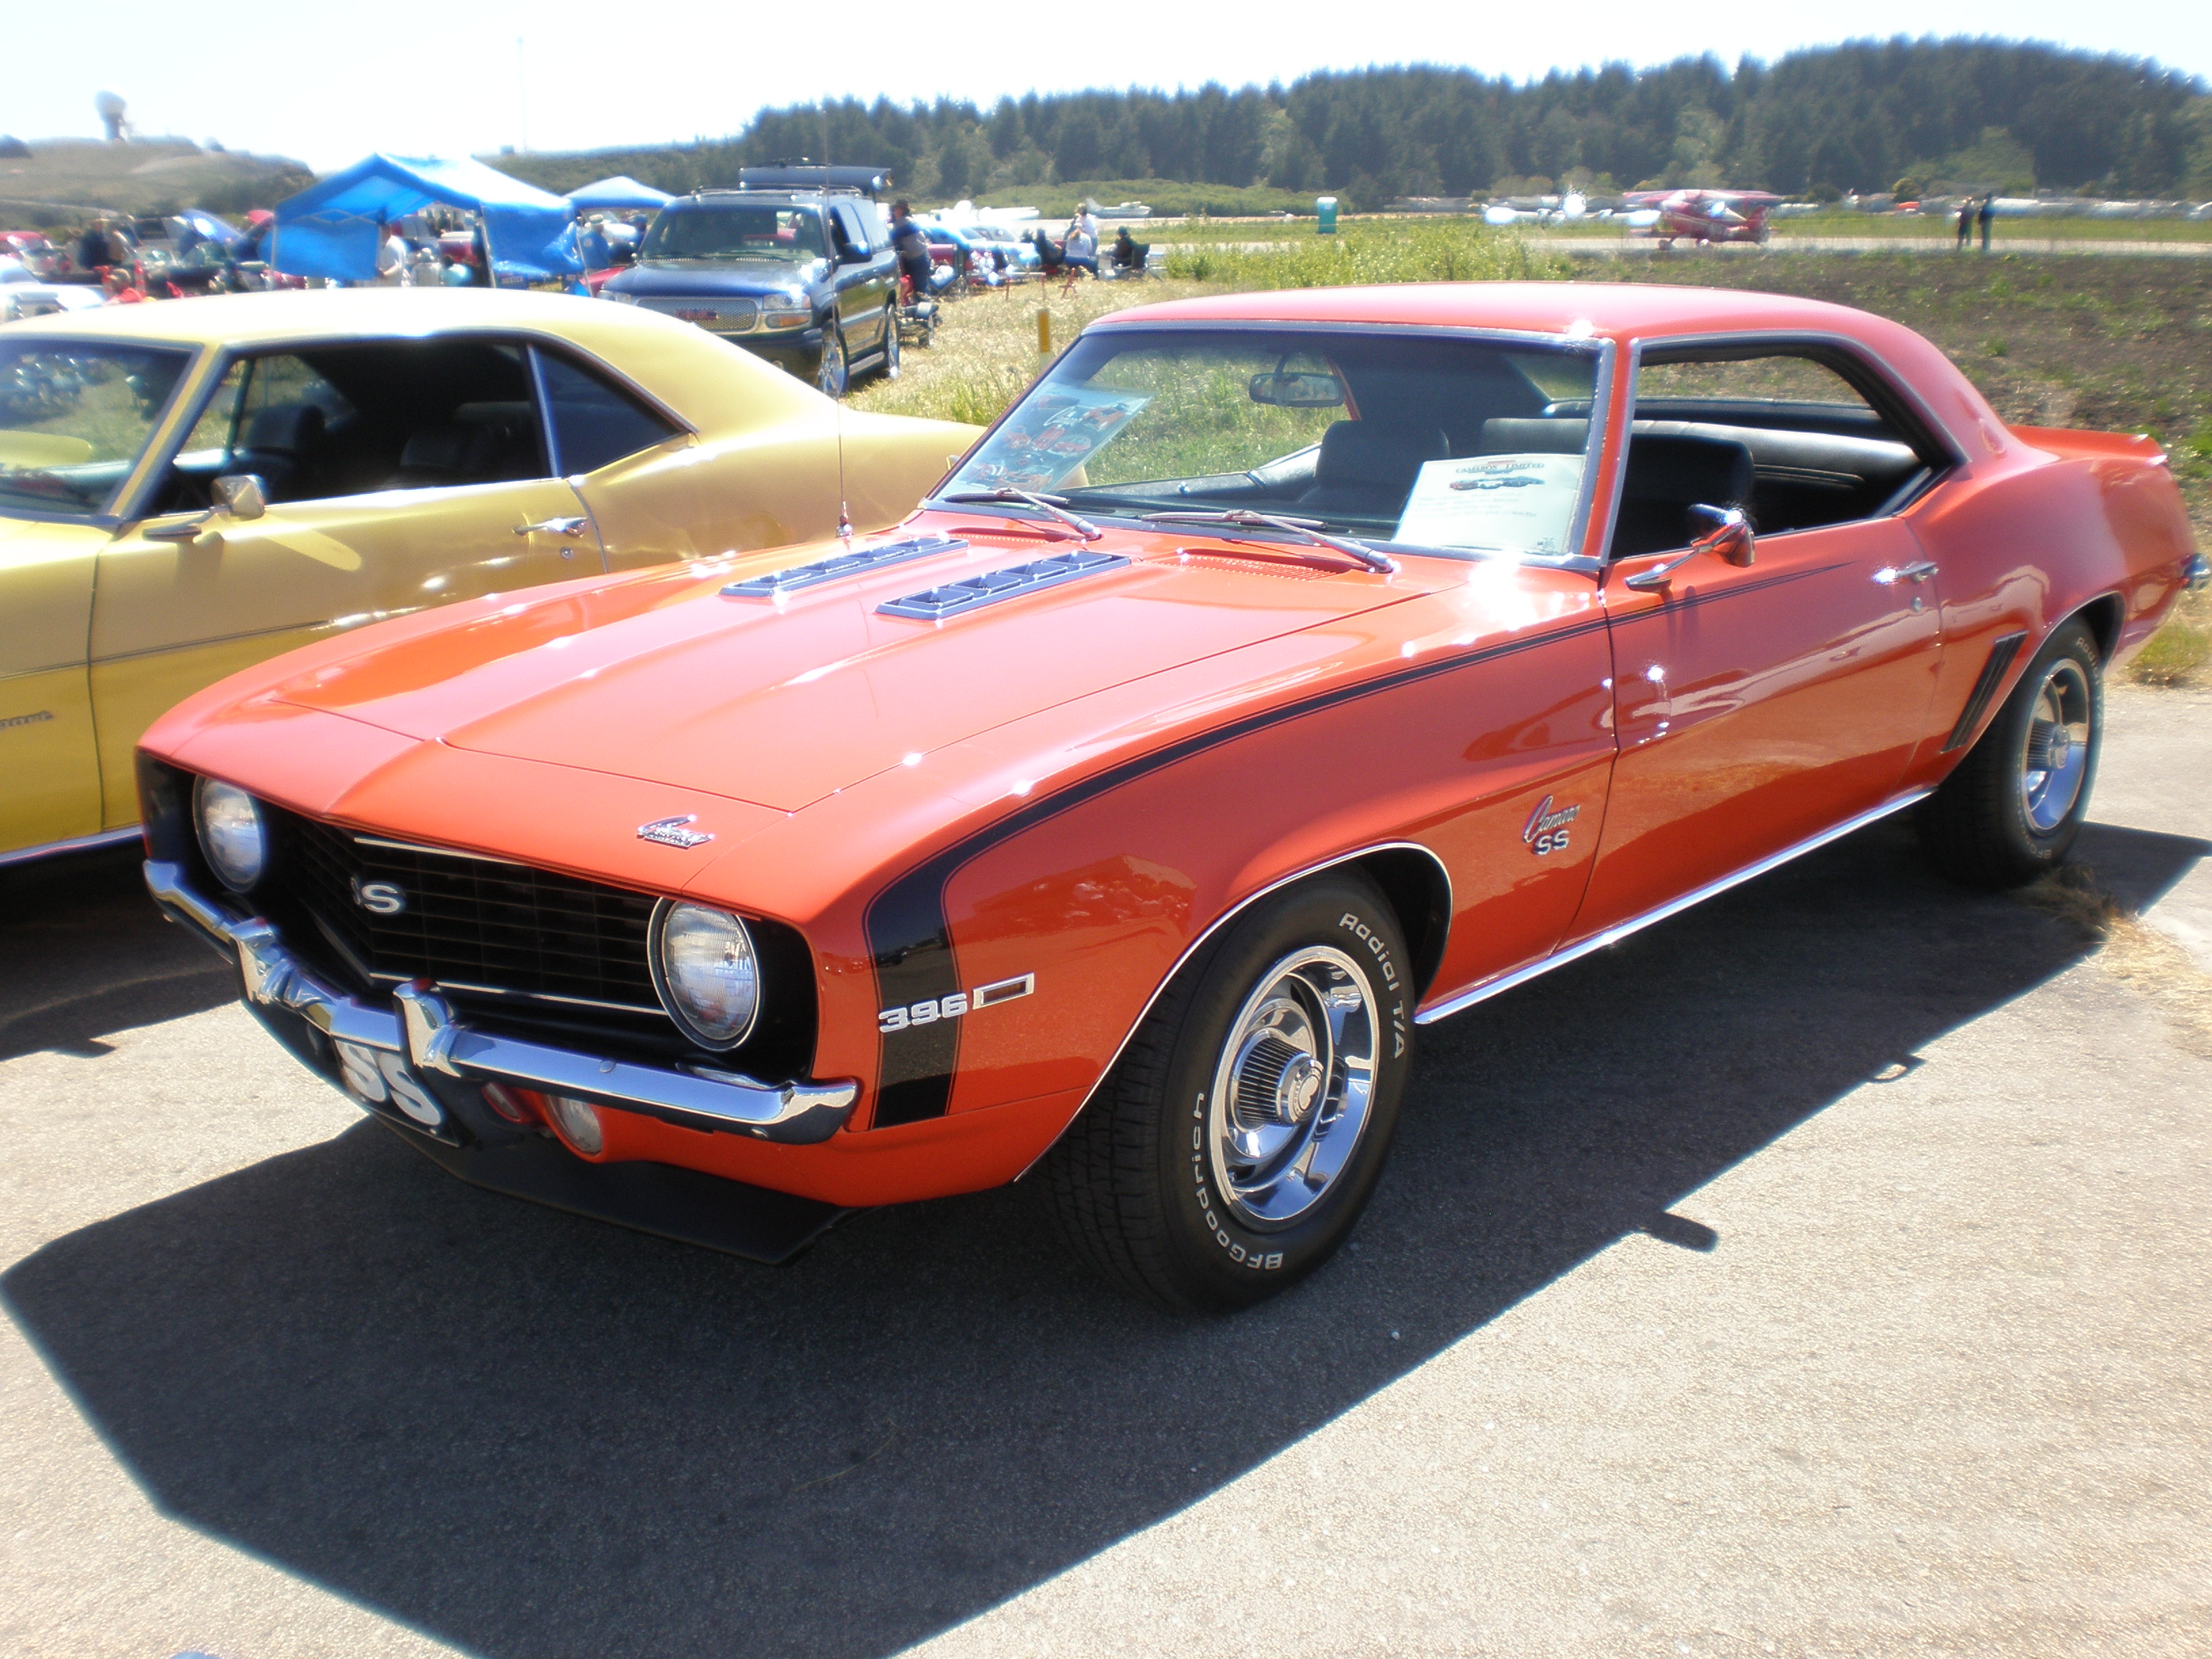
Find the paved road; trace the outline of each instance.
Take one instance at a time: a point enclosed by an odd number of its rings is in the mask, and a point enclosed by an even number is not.
[[[453,1182],[277,1056],[187,941],[149,919],[126,860],[85,860],[15,887],[0,912],[0,1652],[158,1659],[188,1647],[229,1656],[881,1655],[931,1638],[944,1655],[2192,1654],[2212,1646],[2212,1065],[2063,922],[2011,899],[1962,896],[1923,873],[1901,830],[1881,826],[1427,1034],[1391,1172],[1353,1249],[1297,1293],[1233,1322],[1166,1319],[1096,1288],[1054,1255],[1024,1189],[860,1218],[787,1271],[767,1272],[488,1196]],[[2212,696],[2123,692],[2086,854],[2110,889],[2184,934],[2212,926]]]

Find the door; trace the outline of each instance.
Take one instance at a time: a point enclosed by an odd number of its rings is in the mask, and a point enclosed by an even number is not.
[[[599,572],[605,564],[577,492],[550,471],[522,349],[477,341],[357,343],[242,360],[231,368],[182,441],[150,515],[126,524],[100,556],[91,630],[89,685],[104,781],[104,818],[111,828],[137,820],[130,752],[148,724],[177,702],[229,673],[343,629],[436,605]],[[216,471],[252,471],[267,478],[271,500],[264,516],[249,520],[176,507],[204,495],[206,477]]]
[[[1580,939],[1632,918],[1880,805],[1893,797],[1928,721],[1942,645],[1932,567],[1894,507],[1930,475],[1924,442],[1815,358],[1768,356],[1647,365],[1640,374],[1629,465],[1605,580],[1613,648],[1614,716],[1619,749],[1597,864],[1574,933]],[[1748,567],[1709,551],[1685,556],[1698,502],[1745,509],[1759,532]]]
[[[7,518],[0,520],[0,855],[97,833],[102,828],[100,779],[85,658],[96,552],[108,538],[103,530],[88,526]]]
[[[549,348],[534,347],[559,469],[582,494],[610,569],[718,556],[834,534],[839,514],[838,448],[834,432],[787,422],[744,432],[713,431],[697,439],[591,364]]]
[[[837,308],[849,356],[867,356],[884,349],[886,328],[894,319],[890,307],[890,283],[885,274],[891,263],[883,256],[883,242],[868,222],[873,210],[842,200],[831,204],[835,241],[842,264],[836,275]]]

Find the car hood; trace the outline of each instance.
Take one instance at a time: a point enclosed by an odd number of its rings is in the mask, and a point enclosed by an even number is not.
[[[272,688],[276,698],[458,750],[589,769],[793,811],[877,775],[1045,709],[1186,664],[1419,595],[1454,579],[1452,567],[1386,577],[1279,558],[1184,555],[1170,538],[1142,535],[1100,544],[1127,562],[933,623],[881,614],[879,605],[948,582],[1024,564],[1077,545],[1005,537],[799,589],[775,600],[725,595],[724,586],[751,574],[793,567],[839,550],[836,544],[655,571],[591,587],[568,586],[453,607],[440,627],[404,629],[393,640],[294,674]]]
[[[609,282],[607,288],[641,298],[661,296],[678,297],[707,295],[753,295],[804,289],[818,276],[821,262],[795,263],[777,259],[683,259],[647,261],[636,264]]]

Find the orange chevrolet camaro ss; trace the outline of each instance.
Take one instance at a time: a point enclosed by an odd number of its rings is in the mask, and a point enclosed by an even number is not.
[[[1228,1309],[1294,1283],[1345,1240],[1382,1170],[1416,1029],[1887,814],[1911,807],[1939,868],[1984,887],[2022,883],[2064,857],[2084,815],[2100,742],[2102,678],[2204,574],[2165,459],[2148,439],[2009,427],[1927,341],[1879,317],[1797,299],[1660,287],[1488,284],[1211,297],[1122,312],[1087,331],[892,532],[491,596],[365,629],[238,673],[160,720],[140,750],[149,885],[165,909],[237,961],[247,1004],[277,1040],[448,1170],[483,1186],[764,1261],[784,1259],[849,1209],[981,1189],[1034,1172],[1073,1249],[1120,1282],[1175,1306]]]

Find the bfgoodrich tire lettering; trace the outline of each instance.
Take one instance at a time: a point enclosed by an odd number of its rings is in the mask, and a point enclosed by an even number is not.
[[[1393,1133],[1407,1065],[1414,990],[1396,916],[1372,884],[1356,874],[1327,874],[1261,901],[1182,971],[1160,998],[1091,1103],[1048,1156],[1041,1171],[1057,1223],[1073,1249],[1115,1281],[1173,1308],[1221,1311],[1250,1304],[1287,1287],[1324,1262],[1349,1234],[1378,1179]]]
[[[1969,753],[1916,816],[1923,843],[1936,868],[1963,884],[1993,890],[2018,886],[2063,863],[2085,820],[2101,740],[2103,699],[2100,657],[2094,635],[2084,623],[2074,620],[2057,629],[2033,658],[1998,714]]]

